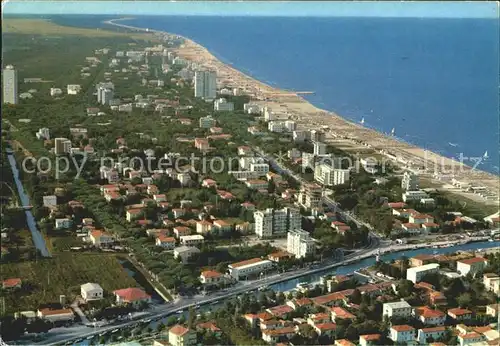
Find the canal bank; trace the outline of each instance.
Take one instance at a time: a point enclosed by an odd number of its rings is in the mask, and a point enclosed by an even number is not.
[[[11,149],[7,148],[6,150],[9,163],[12,173],[21,204],[21,205],[25,210],[25,215],[27,224],[30,231],[32,235],[32,239],[35,246],[40,253],[44,257],[52,257],[47,247],[42,233],[38,230],[36,222],[31,210],[28,209],[31,205],[28,195],[25,191],[19,176],[19,172],[15,158]]]
[[[306,273],[302,273],[300,277],[296,277],[292,279],[283,279],[280,274],[267,280],[275,282],[267,286],[263,279],[258,284],[254,285],[247,284],[247,288],[239,286],[234,288],[233,292],[228,291],[209,297],[186,299],[165,305],[165,312],[155,311],[144,317],[135,321],[131,321],[125,325],[108,326],[100,328],[96,331],[90,331],[79,333],[79,336],[74,336],[72,340],[81,339],[74,345],[89,345],[94,343],[96,339],[92,340],[91,335],[104,335],[121,329],[132,328],[140,324],[146,324],[153,329],[161,322],[166,323],[169,317],[174,316],[187,318],[188,306],[196,306],[196,312],[212,312],[220,308],[224,305],[228,298],[247,293],[257,294],[258,288],[264,285],[274,290],[281,291],[287,291],[295,288],[297,283],[302,282],[310,283],[317,282],[321,276],[331,274],[351,274],[358,270],[371,266],[375,263],[375,256],[345,265],[340,265],[333,269],[328,269],[312,274]],[[382,255],[381,259],[385,261],[395,260],[404,256],[411,257],[422,254],[442,254],[451,253],[459,251],[476,251],[480,249],[498,248],[500,245],[500,241],[492,242],[476,242],[444,248],[434,249],[430,247],[422,249],[408,250],[400,251]],[[89,337],[87,340],[81,340],[82,336]]]

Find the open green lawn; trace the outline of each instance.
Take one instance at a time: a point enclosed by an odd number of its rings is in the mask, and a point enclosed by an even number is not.
[[[129,276],[119,262],[117,256],[108,254],[72,253],[62,253],[51,259],[44,259],[36,261],[2,264],[0,276],[2,280],[19,277],[23,280],[23,288],[16,292],[3,292],[5,299],[5,313],[27,310],[33,310],[43,304],[59,302],[59,295],[66,295],[68,301],[72,301],[80,291],[80,285],[89,282],[99,283],[106,292],[122,288],[139,286],[135,280]]]
[[[43,19],[6,18],[2,20],[2,32],[4,33],[28,34],[60,36],[64,36],[73,35],[89,37],[126,37],[141,40],[151,40],[153,35],[144,33],[125,33],[99,29],[93,29],[72,27],[59,25]]]

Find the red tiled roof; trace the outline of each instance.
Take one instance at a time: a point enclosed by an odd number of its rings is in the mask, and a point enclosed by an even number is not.
[[[472,258],[456,261],[464,264],[468,264],[468,265],[477,263],[482,262],[486,262],[486,259],[481,257],[474,257]]]
[[[210,322],[206,322],[204,323],[200,323],[196,326],[199,328],[202,329],[207,329],[212,331],[215,332],[222,331],[214,324],[216,323]]]
[[[315,324],[315,327],[323,331],[331,330],[335,330],[336,329],[336,325],[335,323],[327,322],[329,323],[325,323]]]
[[[266,312],[261,312],[256,315],[257,318],[261,320],[269,320],[273,318],[273,317],[270,313]]]
[[[367,341],[373,341],[378,340],[382,337],[381,336],[380,334],[369,334],[365,335],[361,335],[360,338],[362,338]]]
[[[236,268],[247,265],[257,263],[263,260],[259,258],[253,258],[251,259],[250,259],[238,262],[231,264],[230,265],[231,268]]]
[[[170,327],[169,333],[172,333],[178,336],[182,336],[186,334],[190,331],[189,329],[183,326],[178,324],[179,325],[176,325],[171,328]]]
[[[470,339],[481,338],[481,335],[475,332],[470,332],[472,333],[462,334],[458,336],[462,338],[463,339]]]
[[[131,302],[150,298],[152,297],[142,290],[138,288],[125,288],[127,289],[122,289],[113,291],[114,294],[121,297],[123,300],[127,302]]]
[[[445,331],[445,327],[444,326],[441,326],[437,327],[432,327],[419,329],[423,331],[422,332],[426,333],[443,332]]]
[[[457,308],[453,308],[448,310],[448,314],[452,314],[456,316],[460,316],[470,314],[472,314],[472,311],[465,309]]]
[[[346,310],[340,307],[333,307],[329,309],[331,310],[331,312],[335,314],[335,318],[348,319],[354,319],[355,317],[355,316]]]
[[[202,276],[206,278],[214,278],[221,277],[222,275],[222,274],[216,271],[209,270],[201,272],[201,276]]]
[[[411,326],[407,325],[395,325],[390,328],[398,332],[408,331],[412,331],[416,329],[415,328]]]
[[[163,234],[159,234],[157,238],[158,239],[163,243],[171,243],[176,241],[174,237],[169,237]]]
[[[3,288],[11,288],[22,284],[22,280],[19,278],[11,278],[4,280],[2,283]]]
[[[276,306],[268,309],[268,311],[272,314],[276,316],[281,316],[285,314],[289,313],[293,311],[293,308],[287,305],[279,305],[281,306]]]
[[[417,316],[422,316],[426,318],[440,317],[444,317],[445,315],[442,311],[438,310],[435,310],[425,306],[423,307],[419,307],[415,308],[415,312]]]

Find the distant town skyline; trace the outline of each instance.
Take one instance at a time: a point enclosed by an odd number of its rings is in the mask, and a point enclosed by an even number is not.
[[[454,2],[428,2],[424,1],[408,2],[388,2],[384,1],[358,2],[288,1],[279,1],[259,2],[258,7],[255,1],[238,1],[234,2],[226,1],[138,1],[30,1],[13,0],[1,3],[4,14],[98,14],[121,15],[148,15],[239,16],[283,16],[302,17],[306,16],[325,17],[400,17],[445,18],[499,18],[499,7],[497,2],[458,1]]]

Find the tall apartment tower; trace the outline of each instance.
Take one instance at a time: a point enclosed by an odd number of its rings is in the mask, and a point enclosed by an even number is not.
[[[216,92],[217,88],[216,79],[216,71],[195,71],[195,97],[202,98],[206,100],[212,100],[216,98]]]
[[[289,231],[287,235],[287,251],[295,255],[296,258],[302,258],[310,256],[314,254],[315,250],[315,244],[314,240],[310,237],[309,233],[303,230],[299,229],[295,229]]]
[[[12,65],[9,65],[4,68],[2,72],[3,82],[2,89],[3,87],[3,93],[2,102],[8,104],[18,104],[18,87],[17,72]]]
[[[407,171],[408,172],[405,172],[402,178],[401,186],[403,190],[410,191],[414,191],[419,189],[419,178],[417,175]]]
[[[288,230],[301,229],[301,222],[302,218],[299,209],[286,207],[282,209],[276,209],[270,208],[261,211],[257,211],[254,213],[255,225],[255,233],[260,238],[267,238],[285,236]]]

